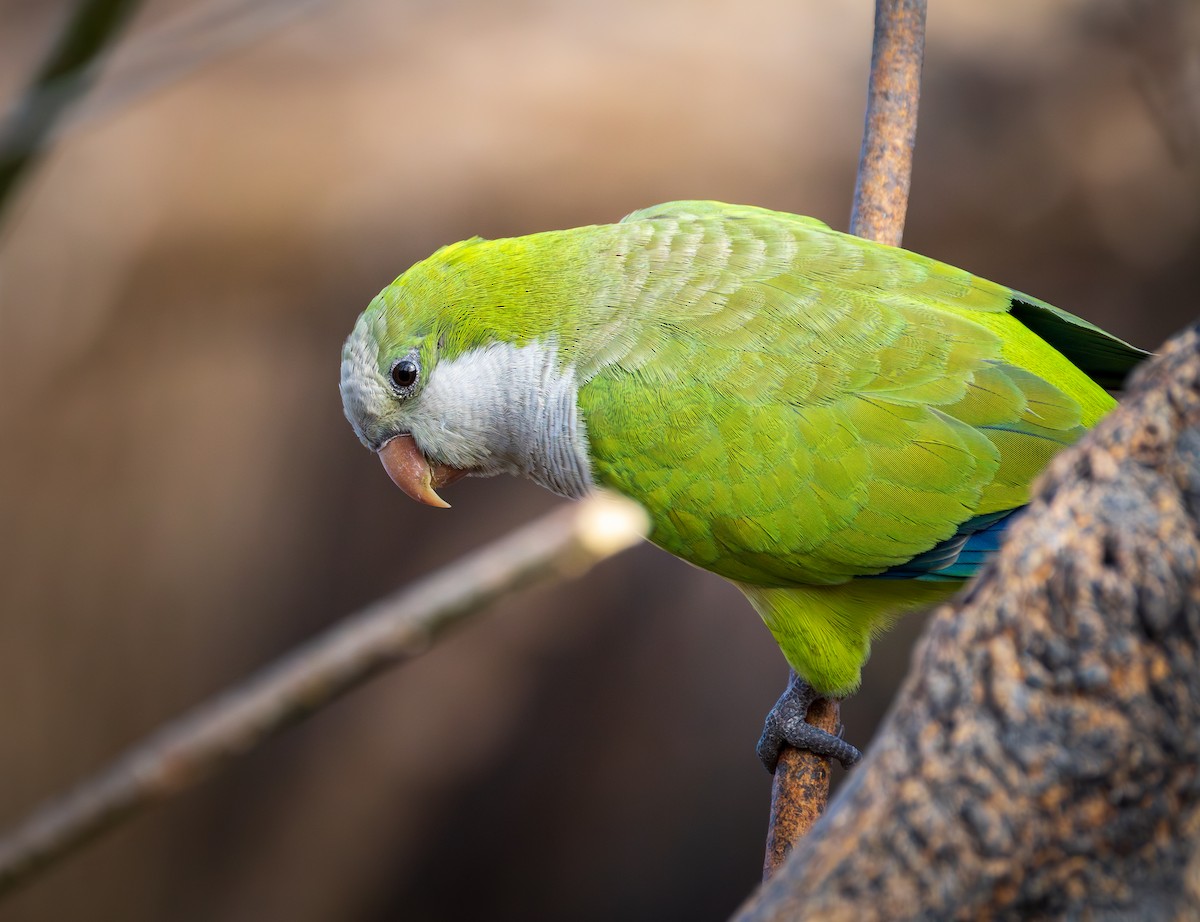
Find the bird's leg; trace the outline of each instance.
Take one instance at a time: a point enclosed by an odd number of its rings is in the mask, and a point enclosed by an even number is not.
[[[836,736],[809,724],[805,720],[809,707],[821,697],[807,681],[792,673],[788,686],[767,716],[762,734],[756,748],[757,754],[769,772],[774,773],[783,746],[787,745],[838,760],[846,768],[861,759],[862,754],[857,748]]]

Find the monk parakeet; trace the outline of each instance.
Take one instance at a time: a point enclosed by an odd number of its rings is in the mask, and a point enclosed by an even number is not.
[[[783,740],[851,762],[858,750],[801,722],[815,696],[845,696],[856,690],[872,639],[900,613],[944,599],[981,568],[1043,466],[1115,405],[1108,393],[1146,353],[1055,307],[920,255],[839,233],[813,218],[713,202],[674,202],[638,211],[618,223],[494,240],[475,238],[444,247],[388,284],[359,318],[342,351],[341,391],[345,412],[361,442],[377,453],[397,486],[422,503],[445,506],[435,490],[463,475],[518,474],[570,498],[602,486],[638,501],[650,515],[654,544],[737,585],[762,617],[798,678],[759,746],[769,764]]]

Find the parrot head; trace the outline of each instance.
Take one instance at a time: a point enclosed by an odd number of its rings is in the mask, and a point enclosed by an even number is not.
[[[555,333],[536,329],[516,297],[499,306],[485,293],[471,262],[461,259],[462,248],[486,248],[488,241],[472,240],[449,247],[409,269],[375,298],[359,318],[343,349],[340,387],[344,411],[360,440],[378,455],[391,479],[411,498],[435,507],[448,507],[436,491],[466,475],[487,476],[503,473],[525,476],[562,495],[579,498],[592,486],[583,425],[578,413],[575,370],[560,360]]]
[[[448,507],[435,491],[467,474],[477,459],[460,454],[460,467],[443,460],[441,441],[435,437],[436,422],[426,407],[439,401],[424,397],[437,366],[435,342],[428,336],[395,335],[388,327],[388,309],[382,294],[359,318],[343,349],[340,383],[344,412],[362,443],[377,453],[392,481],[414,500],[436,507]],[[415,432],[421,432],[426,451],[419,446]]]

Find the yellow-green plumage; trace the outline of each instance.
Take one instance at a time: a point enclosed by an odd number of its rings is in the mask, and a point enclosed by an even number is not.
[[[684,559],[737,582],[759,611],[797,672],[823,694],[847,694],[857,686],[871,636],[901,611],[942,599],[972,568],[955,555],[1028,498],[1030,483],[1051,457],[1112,408],[1113,398],[1091,377],[1110,385],[1143,354],[1075,317],[936,261],[834,232],[819,222],[763,209],[682,201],[639,212],[616,224],[496,241],[469,241],[444,249],[397,280],[375,304],[381,340],[399,354],[418,341],[431,362],[502,342],[554,342],[560,365],[575,370],[593,480],[642,502],[652,516],[652,541]]]

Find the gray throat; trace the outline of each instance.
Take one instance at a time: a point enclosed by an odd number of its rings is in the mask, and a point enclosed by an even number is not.
[[[578,385],[573,367],[559,367],[555,345],[535,342],[519,347],[501,342],[440,363],[421,397],[421,421],[413,420],[412,431],[420,445],[437,445],[439,458],[457,467],[476,469],[481,474],[509,473],[527,477],[558,495],[580,499],[594,487],[589,464],[586,428],[578,410]]]

